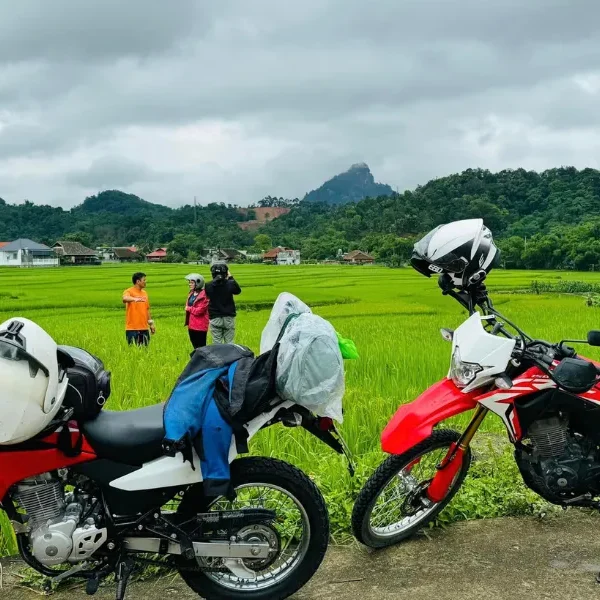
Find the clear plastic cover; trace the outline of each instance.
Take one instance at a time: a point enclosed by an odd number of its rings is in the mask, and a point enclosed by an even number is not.
[[[289,321],[281,338],[277,362],[276,383],[278,394],[284,399],[305,407],[320,416],[333,418],[339,422],[343,421],[342,402],[345,390],[344,366],[337,333],[331,324],[323,318],[313,314],[309,306],[292,294],[285,292],[280,294],[274,304],[269,320],[262,333],[260,351],[264,353],[272,349],[276,342],[289,315],[300,315]]]
[[[276,385],[278,393],[283,399],[291,401],[305,407],[320,416],[333,418],[339,422],[343,421],[342,402],[345,391],[344,366],[337,335],[333,326],[324,319],[309,312],[305,312],[295,319],[289,322],[281,339],[277,363]]]
[[[261,336],[260,351],[261,354],[272,349],[289,314],[297,314],[312,313],[311,309],[303,302],[295,296],[287,292],[283,292],[278,297],[275,302],[268,322],[263,331]]]

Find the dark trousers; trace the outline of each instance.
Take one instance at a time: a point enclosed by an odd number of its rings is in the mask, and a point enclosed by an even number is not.
[[[150,339],[150,334],[149,330],[126,330],[126,338],[129,345],[135,344],[139,346],[148,346]]]
[[[200,331],[189,329],[189,337],[194,349],[206,346],[207,338],[207,331]]]

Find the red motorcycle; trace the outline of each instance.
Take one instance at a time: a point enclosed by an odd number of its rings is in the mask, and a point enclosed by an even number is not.
[[[585,340],[566,340],[556,343],[533,339],[501,315],[494,307],[483,282],[487,273],[480,272],[470,286],[455,290],[456,280],[444,272],[439,281],[444,294],[454,297],[469,313],[469,318],[454,331],[442,329],[442,337],[452,343],[452,359],[448,376],[428,389],[412,403],[401,406],[381,435],[382,449],[390,455],[378,468],[359,494],[352,516],[353,533],[360,542],[372,548],[386,547],[409,537],[434,520],[458,491],[467,475],[471,460],[470,443],[488,413],[493,412],[502,419],[515,450],[514,455],[525,485],[555,505],[600,508],[600,401],[599,370],[597,364],[577,355],[566,341],[600,346],[600,331],[591,331]],[[437,428],[445,419],[474,409],[471,421],[462,433],[446,428]]]

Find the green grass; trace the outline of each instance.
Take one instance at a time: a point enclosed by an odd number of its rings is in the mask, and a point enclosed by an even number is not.
[[[428,280],[408,269],[332,266],[271,267],[259,265],[231,267],[244,291],[238,300],[239,314],[236,340],[258,351],[261,332],[268,318],[270,306],[281,291],[290,291],[312,306],[315,312],[330,320],[339,332],[355,341],[362,358],[346,363],[345,419],[341,428],[359,464],[359,474],[353,481],[347,473],[344,460],[304,432],[275,427],[260,433],[250,446],[253,453],[282,458],[300,466],[316,480],[328,500],[335,537],[341,540],[347,533],[353,497],[383,457],[379,449],[380,432],[399,405],[409,401],[448,372],[449,346],[439,335],[439,327],[456,327],[464,318],[464,312],[452,299],[442,296],[434,279]],[[148,350],[126,347],[124,332],[124,310],[121,301],[122,291],[128,287],[136,265],[27,270],[0,269],[0,322],[15,315],[33,319],[50,332],[58,342],[84,347],[102,358],[113,373],[113,392],[107,408],[122,410],[149,405],[164,400],[187,362],[191,348],[184,325],[183,306],[188,285],[183,276],[193,270],[209,276],[206,266],[162,265],[142,265],[148,276],[148,290],[158,330]],[[589,329],[600,328],[600,311],[586,306],[582,297],[566,294],[509,294],[513,289],[528,290],[533,279],[551,283],[567,279],[600,284],[600,274],[496,271],[487,284],[499,308],[532,335],[553,340],[583,336]],[[447,519],[482,517],[526,511],[533,498],[523,487],[507,453],[478,465],[446,515]],[[0,554],[15,550],[6,524],[1,518]],[[491,416],[483,425],[483,431],[502,433],[501,424]],[[464,426],[469,416],[464,414],[453,421],[456,427]],[[592,358],[600,358],[597,350],[584,349]]]

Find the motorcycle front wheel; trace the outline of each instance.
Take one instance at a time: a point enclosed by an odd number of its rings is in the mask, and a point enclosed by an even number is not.
[[[463,483],[469,469],[471,461],[470,448],[465,454],[461,468],[454,479],[446,496],[438,503],[430,502],[425,495],[426,487],[436,474],[436,467],[446,454],[450,446],[460,438],[460,434],[452,430],[437,430],[429,437],[401,455],[391,455],[381,464],[362,489],[353,508],[352,525],[354,535],[359,542],[371,548],[383,548],[396,544],[420,531],[423,527],[435,519],[440,512],[447,506]]]
[[[279,460],[260,457],[249,457],[235,460],[231,465],[231,480],[237,496],[233,503],[222,497],[206,502],[200,502],[185,494],[178,510],[188,516],[211,511],[229,511],[247,508],[262,508],[275,511],[278,519],[272,524],[260,524],[250,529],[249,534],[260,541],[268,541],[276,550],[269,559],[253,560],[243,559],[244,566],[256,573],[256,579],[237,576],[223,568],[222,559],[203,559],[203,564],[188,563],[183,565],[179,573],[191,589],[207,600],[282,600],[289,597],[305,585],[317,571],[325,555],[329,539],[329,520],[327,508],[322,494],[308,476],[294,466]],[[184,568],[192,565],[199,568],[192,570]]]

